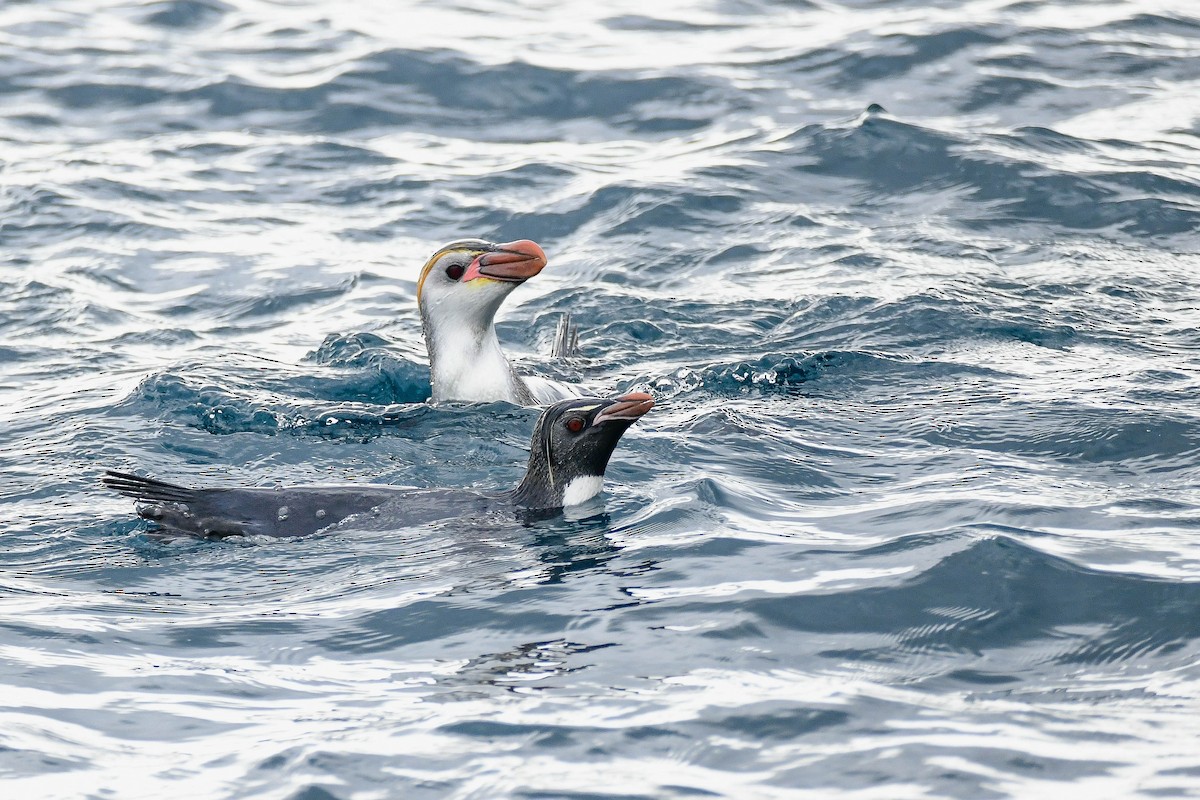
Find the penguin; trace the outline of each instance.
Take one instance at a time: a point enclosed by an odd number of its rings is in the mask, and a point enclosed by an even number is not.
[[[443,245],[424,264],[417,285],[417,298],[430,365],[432,401],[491,402],[501,400],[525,406],[540,406],[580,396],[581,392],[567,384],[535,376],[519,376],[500,347],[493,318],[503,301],[518,285],[538,274],[548,263],[543,248],[528,239],[499,244],[477,239],[463,239]],[[556,353],[574,345],[575,332],[561,323],[556,338]]]
[[[624,431],[655,405],[649,394],[635,392],[611,399],[575,398],[552,404],[540,415],[533,430],[526,474],[514,490],[490,494],[451,489],[409,489],[380,484],[257,488],[191,488],[125,472],[109,471],[100,479],[105,487],[135,499],[138,516],[156,523],[165,532],[211,538],[244,535],[297,538],[340,525],[353,528],[354,520],[380,517],[393,527],[409,526],[475,513],[510,511],[523,519],[546,518],[595,497],[601,490],[607,464]]]

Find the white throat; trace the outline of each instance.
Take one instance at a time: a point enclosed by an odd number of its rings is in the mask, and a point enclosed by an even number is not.
[[[436,340],[429,342],[431,378],[434,401],[455,400],[473,402],[489,402],[497,400],[518,401],[514,373],[499,344],[494,326],[490,325],[478,339],[470,329],[445,332],[436,329],[429,332]]]
[[[480,281],[478,285],[451,287],[427,287],[422,310],[423,324],[430,361],[433,401],[455,400],[471,402],[488,402],[500,400],[520,403],[518,380],[500,346],[492,317],[507,291],[498,293],[492,282]]]
[[[563,507],[581,504],[596,496],[601,491],[603,483],[603,475],[599,476],[581,476],[573,478],[567,485],[563,494]]]

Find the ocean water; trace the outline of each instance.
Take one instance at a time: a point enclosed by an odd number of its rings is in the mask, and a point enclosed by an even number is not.
[[[11,0],[0,6],[0,778],[6,798],[123,798],[975,798],[1200,796],[1200,21],[1192,0],[812,0],[336,2],[332,0]],[[572,515],[525,525],[465,521],[282,541],[160,539],[96,479],[105,468],[134,469],[185,483],[228,485],[361,481],[498,490],[519,480],[536,411],[504,404],[432,406],[414,295],[417,270],[438,243],[465,236],[539,241],[551,265],[509,297],[499,335],[522,369],[612,392],[650,390],[659,405],[623,438],[601,499]],[[581,353],[566,362],[548,357],[555,320],[565,310],[581,325]]]

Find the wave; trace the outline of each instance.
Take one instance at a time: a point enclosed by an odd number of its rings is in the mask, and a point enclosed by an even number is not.
[[[894,119],[878,108],[849,125],[814,124],[801,129],[784,141],[788,148],[781,156],[763,157],[767,163],[779,160],[795,172],[849,179],[871,190],[872,198],[865,206],[894,202],[895,195],[937,196],[938,211],[971,230],[992,231],[1001,226],[1042,223],[1070,230],[1146,235],[1173,235],[1188,232],[1200,224],[1200,182],[1182,175],[1149,169],[1131,170],[1113,167],[1095,144],[1058,134],[1050,136],[1040,129],[1027,129],[1004,135],[961,134]],[[1059,151],[1067,141],[1088,163],[1088,170],[1066,170],[1059,162],[1041,157],[1048,137]]]
[[[825,654],[845,661],[872,664],[895,663],[900,672],[988,685],[1024,682],[1029,677],[1003,669],[1057,672],[1072,664],[1117,665],[1125,661],[1186,663],[1194,656],[1200,631],[1195,621],[1200,610],[1200,584],[1091,569],[1045,553],[1000,534],[953,546],[952,550],[900,582],[888,578],[883,585],[758,596],[751,591],[732,600],[709,599],[702,602],[710,615],[726,604],[755,620],[759,638],[776,629],[823,637],[831,650]],[[859,557],[877,565],[897,547],[908,549],[903,540],[860,551]],[[701,610],[694,601],[680,600],[652,613],[656,617],[667,613],[688,617]],[[854,646],[856,637],[872,643]]]
[[[429,410],[423,403],[429,396],[428,367],[406,360],[381,347],[356,348],[349,341],[360,343],[368,337],[346,340],[332,335],[317,353],[316,362],[322,368],[314,372],[272,361],[230,354],[213,363],[194,362],[144,378],[130,396],[117,405],[123,412],[155,419],[176,420],[218,434],[250,432],[271,435],[284,432],[332,437],[368,438],[387,431],[398,432],[411,427]]]
[[[180,78],[150,67],[135,71],[137,79],[78,80],[44,86],[40,92],[66,114],[105,109],[161,108],[171,128],[200,129],[216,126],[227,127],[231,120],[298,132],[335,134],[388,128],[521,140],[544,140],[545,131],[530,120],[551,124],[582,120],[603,120],[609,125],[643,134],[674,134],[708,126],[709,115],[696,113],[698,108],[713,111],[747,107],[737,94],[713,79],[628,71],[585,71],[546,67],[516,60],[497,64],[480,63],[454,51],[383,49],[345,62],[334,74],[304,86],[271,84],[233,75],[179,89]],[[202,76],[195,75],[187,83],[195,84]]]
[[[21,742],[0,741],[0,770],[21,780],[73,768],[112,794],[115,751],[154,795],[170,795],[187,775],[197,794],[367,795],[389,784],[410,795],[680,796],[784,793],[1041,796],[1084,781],[1099,794],[1187,794],[1197,759],[1179,747],[1196,715],[1199,605],[1196,470],[1200,445],[1194,239],[1200,202],[1195,113],[1200,21],[1123,0],[1082,11],[1063,3],[722,0],[701,8],[555,7],[462,0],[407,10],[315,0],[278,4],[232,0],[50,0],[0,5],[1,237],[10,259],[0,278],[0,497],[7,561],[0,587],[8,694],[22,702],[0,720]],[[432,404],[413,284],[433,245],[465,236],[540,241],[552,264],[505,302],[498,334],[519,368],[607,391],[650,389],[659,403],[614,452],[602,498],[553,520],[481,517],[319,534],[295,542],[160,539],[96,478],[106,468],[134,469],[187,484],[250,485],[383,481],[400,486],[505,490],[521,478],[537,410],[505,404]],[[561,312],[580,324],[582,352],[564,361],[546,356]],[[197,745],[142,748],[145,731]]]

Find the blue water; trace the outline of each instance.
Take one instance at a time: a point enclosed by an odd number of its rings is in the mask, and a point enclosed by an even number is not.
[[[0,5],[0,537],[0,781],[8,798],[911,798],[1200,796],[1200,23],[1193,1],[942,0],[354,3],[331,0],[41,0]],[[185,484],[262,485],[375,480],[410,486],[510,487],[519,479],[536,410],[500,404],[432,406],[414,296],[418,268],[437,243],[466,236],[539,241],[551,264],[505,304],[499,335],[523,369],[610,392],[651,390],[659,405],[623,438],[599,505],[535,525],[459,522],[283,541],[160,540],[96,479],[105,468],[135,468]],[[583,331],[578,359],[549,360],[555,320],[569,309]]]

